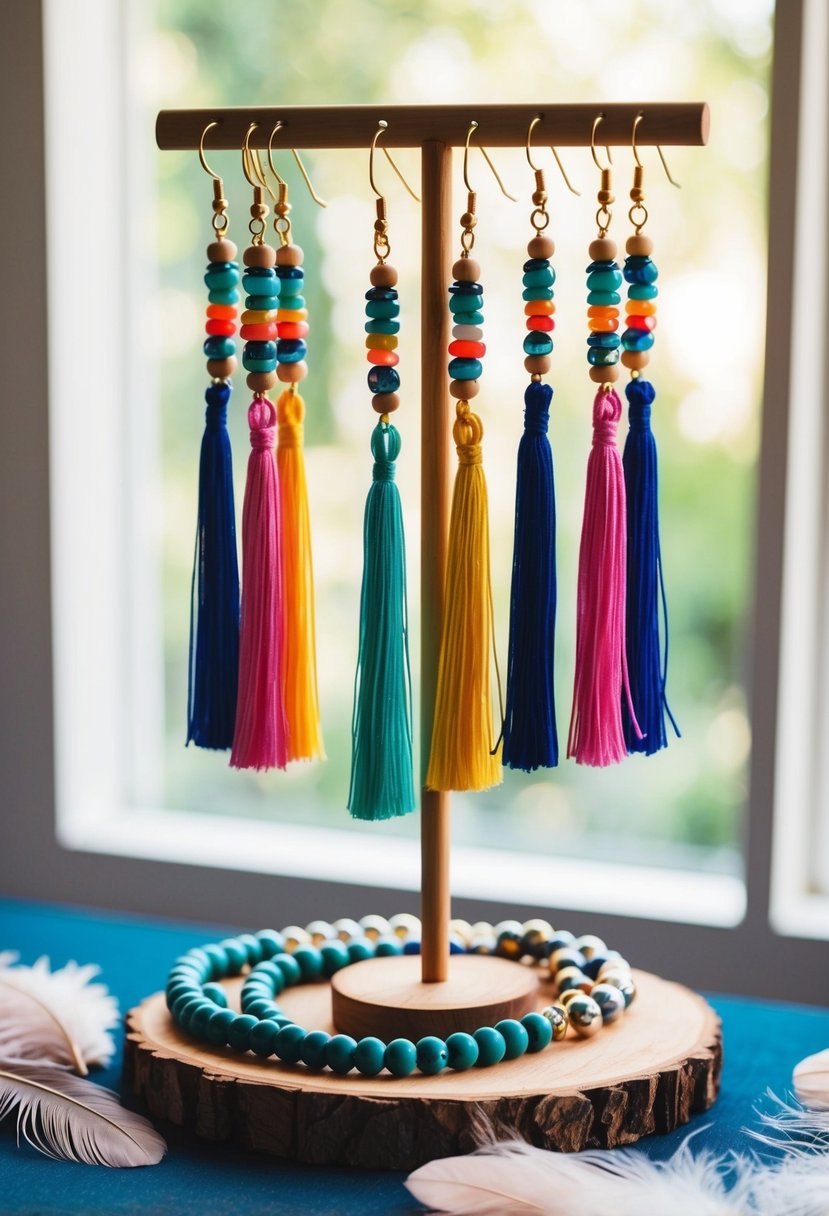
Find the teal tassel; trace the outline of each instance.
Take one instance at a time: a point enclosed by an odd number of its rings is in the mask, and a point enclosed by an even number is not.
[[[372,433],[371,447],[375,462],[372,483],[366,501],[363,532],[364,558],[360,614],[359,647],[352,725],[352,765],[348,808],[354,819],[375,820],[404,815],[416,808],[413,778],[411,676],[409,664],[405,543],[400,495],[393,477],[401,443],[396,427],[380,421]]]

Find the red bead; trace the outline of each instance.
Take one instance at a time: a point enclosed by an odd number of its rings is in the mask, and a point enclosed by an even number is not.
[[[206,323],[205,330],[208,335],[225,336],[229,337],[234,335],[236,327],[233,321],[216,319],[209,319]]]
[[[555,327],[555,323],[552,317],[539,315],[533,316],[527,318],[527,330],[552,331]]]
[[[629,315],[625,318],[627,327],[647,331],[652,331],[656,326],[656,316],[651,316]]]
[[[240,338],[246,341],[275,341],[277,337],[277,326],[275,322],[262,324],[243,325],[240,330]]]
[[[278,334],[280,339],[291,340],[303,339],[309,334],[309,325],[305,322],[278,322]]]
[[[397,352],[379,349],[371,349],[366,352],[368,362],[372,364],[388,366],[393,367],[400,361]]]
[[[486,345],[483,343],[465,340],[455,340],[448,345],[448,353],[454,357],[479,359],[485,355],[486,349]]]

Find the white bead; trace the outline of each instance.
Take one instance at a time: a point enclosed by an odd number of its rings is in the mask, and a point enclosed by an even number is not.
[[[389,936],[391,931],[388,920],[376,914],[368,914],[360,919],[359,924],[365,936],[375,941],[382,936]]]
[[[476,326],[458,324],[452,327],[452,335],[455,340],[481,342],[483,339],[483,328]]]
[[[285,948],[290,954],[299,945],[311,944],[311,939],[308,933],[304,928],[294,925],[286,926],[281,932],[285,943]]]
[[[420,919],[412,914],[401,913],[394,916],[390,919],[389,924],[391,932],[403,940],[410,939],[420,941],[422,929]]]
[[[310,923],[306,926],[306,932],[310,935],[312,943],[318,946],[324,942],[333,939],[336,935],[332,925],[321,920],[317,920]]]
[[[361,927],[355,920],[348,918],[340,918],[334,922],[332,926],[340,940],[347,942],[355,938],[363,938],[363,933]]]

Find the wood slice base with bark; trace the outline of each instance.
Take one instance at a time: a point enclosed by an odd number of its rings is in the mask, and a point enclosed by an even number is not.
[[[398,1079],[384,1073],[372,1080],[353,1073],[344,1077],[200,1044],[178,1029],[166,1009],[163,993],[149,998],[126,1016],[125,1080],[153,1116],[192,1130],[196,1135],[307,1163],[410,1170],[435,1158],[474,1150],[483,1124],[492,1124],[499,1139],[515,1134],[538,1146],[561,1151],[628,1145],[647,1135],[668,1132],[711,1107],[718,1094],[722,1055],[719,1017],[701,997],[680,985],[637,971],[637,998],[621,1019],[587,1040],[570,1036],[540,1052],[488,1068]],[[286,1011],[307,1029],[332,1029],[330,985],[326,982],[288,990],[279,998]],[[226,984],[230,1006],[238,1008],[239,979]],[[539,1008],[552,999],[544,984],[539,987]]]

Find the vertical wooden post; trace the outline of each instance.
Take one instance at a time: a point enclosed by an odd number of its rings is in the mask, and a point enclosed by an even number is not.
[[[451,147],[438,141],[426,141],[422,150],[421,426],[421,787],[428,762],[436,693],[450,501],[450,429],[446,366],[449,326],[446,290],[450,262],[452,219]],[[448,979],[450,900],[450,794],[422,789],[421,813],[421,859],[422,979],[425,984]]]

